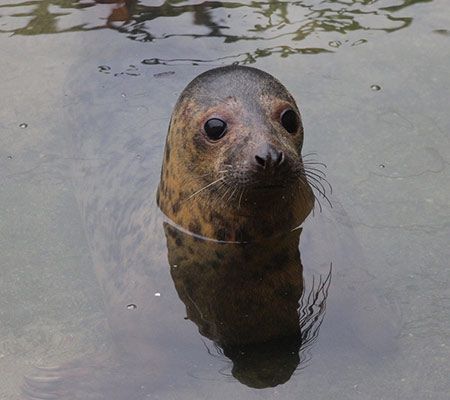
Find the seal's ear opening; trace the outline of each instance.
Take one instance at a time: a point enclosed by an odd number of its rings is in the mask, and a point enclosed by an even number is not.
[[[299,329],[298,335],[280,338],[272,341],[260,344],[241,346],[236,346],[224,348],[224,355],[231,359],[233,363],[232,374],[237,380],[249,387],[259,389],[274,387],[287,382],[298,367],[300,362],[300,357],[299,353],[302,342],[302,337]]]

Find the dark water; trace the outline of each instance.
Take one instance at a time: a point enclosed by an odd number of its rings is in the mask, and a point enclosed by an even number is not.
[[[70,394],[74,398],[112,398],[197,399],[218,398],[447,399],[449,394],[450,292],[448,285],[450,213],[449,163],[450,159],[448,96],[450,92],[450,7],[446,1],[307,1],[291,2],[175,2],[3,1],[0,5],[0,103],[0,255],[0,399],[21,399],[25,376],[31,377],[36,399],[51,393]],[[256,389],[247,375],[235,374],[229,358],[200,333],[195,321],[186,320],[186,306],[170,274],[164,228],[154,202],[168,121],[178,94],[191,78],[211,67],[236,63],[256,66],[280,78],[299,102],[305,126],[304,153],[317,152],[316,160],[326,162],[328,180],[333,184],[332,209],[325,206],[305,223],[300,242],[306,295],[334,263],[324,319],[311,346],[301,352],[292,376],[285,360],[278,369],[286,382],[274,388]],[[134,247],[124,239],[133,226],[142,232],[139,248]],[[35,371],[35,366],[55,366],[54,370]]]

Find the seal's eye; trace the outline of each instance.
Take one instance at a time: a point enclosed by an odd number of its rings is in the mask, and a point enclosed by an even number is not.
[[[290,133],[296,133],[299,127],[299,119],[296,113],[296,112],[291,109],[286,109],[288,110],[283,111],[280,118],[280,121],[285,130]]]
[[[227,124],[223,121],[220,119],[216,118],[212,118],[212,119],[207,120],[204,126],[204,130],[207,136],[210,140],[216,141],[222,138],[225,134],[227,130]]]

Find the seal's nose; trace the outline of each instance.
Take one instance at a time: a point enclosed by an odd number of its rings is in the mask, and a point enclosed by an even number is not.
[[[284,159],[284,153],[276,149],[273,145],[269,144],[264,144],[259,147],[256,152],[255,157],[256,166],[260,168],[267,169],[274,169],[278,167],[283,163]]]

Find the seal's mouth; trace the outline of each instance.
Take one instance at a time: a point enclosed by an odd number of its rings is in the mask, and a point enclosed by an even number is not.
[[[284,189],[286,186],[282,184],[266,184],[262,185],[257,185],[253,186],[253,189],[256,190],[267,190],[280,189]]]
[[[293,172],[289,171],[289,173],[277,176],[265,176],[255,175],[251,173],[243,173],[235,172],[228,175],[224,178],[223,186],[229,188],[238,192],[243,191],[248,194],[254,193],[254,194],[259,196],[264,195],[264,196],[277,195],[282,192],[294,190],[297,186],[301,186],[302,180]]]

